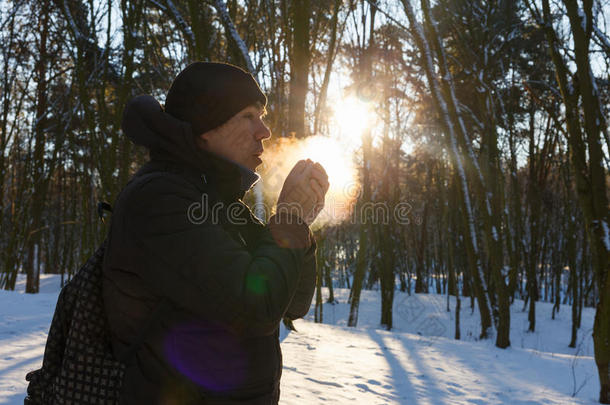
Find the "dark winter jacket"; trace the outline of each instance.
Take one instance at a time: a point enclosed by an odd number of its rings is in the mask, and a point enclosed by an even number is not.
[[[310,229],[288,216],[272,216],[268,225],[263,225],[242,202],[241,198],[257,177],[254,173],[233,163],[196,149],[189,125],[166,114],[152,97],[138,97],[126,107],[123,125],[124,131],[135,142],[151,149],[151,159],[133,178],[115,202],[108,245],[104,261],[104,301],[113,341],[113,349],[118,356],[134,341],[154,310],[165,304],[169,307],[127,367],[121,393],[122,404],[274,404],[278,402],[282,360],[278,338],[279,322],[283,316],[294,319],[304,316],[309,309],[315,286],[315,245]]]

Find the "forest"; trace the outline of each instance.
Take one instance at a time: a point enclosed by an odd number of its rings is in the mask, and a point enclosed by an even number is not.
[[[581,329],[582,307],[596,308],[593,335],[600,388],[599,403],[610,403],[610,172],[610,1],[604,0],[100,0],[0,0],[0,288],[13,291],[19,273],[27,276],[26,293],[38,293],[40,274],[59,273],[66,282],[105,238],[110,217],[99,204],[112,203],[137,169],[149,158],[145,149],[131,144],[120,128],[126,102],[140,94],[151,94],[162,103],[173,78],[192,61],[220,61],[235,64],[251,73],[268,97],[266,122],[273,135],[267,142],[261,181],[245,200],[261,217],[269,216],[288,166],[303,156],[321,162],[329,174],[331,188],[325,211],[315,225],[318,269],[315,320],[324,321],[323,303],[334,303],[333,288],[349,288],[349,326],[357,326],[362,290],[380,291],[379,325],[392,330],[394,292],[443,294],[456,297],[455,316],[455,339],[460,339],[460,311],[477,309],[480,320],[480,339],[492,339],[498,348],[510,347],[510,306],[523,299],[531,333],[537,330],[536,307],[539,302],[552,302],[552,317],[566,305],[572,316],[571,340],[564,343],[574,348]]]

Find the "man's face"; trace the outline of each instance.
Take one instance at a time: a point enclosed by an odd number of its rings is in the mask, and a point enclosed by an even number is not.
[[[263,152],[263,141],[271,136],[270,131],[262,119],[265,112],[264,107],[253,105],[245,108],[235,115],[224,124],[199,136],[197,141],[200,148],[204,149],[240,164],[248,168],[253,171],[262,163],[261,156]]]

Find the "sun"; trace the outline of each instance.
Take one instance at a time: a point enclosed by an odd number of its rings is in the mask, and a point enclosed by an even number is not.
[[[297,155],[298,159],[310,158],[320,163],[325,169],[328,175],[330,186],[326,198],[326,205],[317,222],[319,224],[339,221],[346,218],[349,213],[350,205],[353,201],[354,195],[358,190],[357,171],[355,167],[354,154],[343,146],[338,140],[330,137],[320,136],[315,136],[306,139],[300,146]]]
[[[290,138],[280,138],[267,148],[264,157],[265,163],[261,170],[266,194],[273,201],[280,192],[287,176],[290,171],[299,160],[310,159],[321,164],[324,168],[328,175],[330,185],[326,198],[325,208],[316,221],[318,225],[338,222],[347,219],[360,192],[360,188],[356,164],[358,152],[362,145],[362,136],[368,128],[373,127],[375,116],[371,104],[350,96],[333,103],[334,108],[330,117],[330,133],[326,135],[316,134],[302,139]]]
[[[333,120],[333,126],[336,130],[337,137],[343,142],[359,144],[362,135],[367,128],[370,128],[373,122],[374,116],[370,103],[366,103],[355,97],[349,96],[339,101],[334,109]]]
[[[320,163],[325,169],[329,177],[331,185],[330,194],[337,193],[354,181],[354,177],[355,171],[353,159],[353,154],[347,152],[338,141],[329,137],[318,136],[308,138],[303,144],[302,142],[298,155],[298,159],[303,159],[310,158]]]

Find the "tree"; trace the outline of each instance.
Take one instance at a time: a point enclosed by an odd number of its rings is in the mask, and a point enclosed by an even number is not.
[[[309,69],[311,56],[310,51],[310,28],[311,8],[309,0],[293,0],[291,3],[291,15],[292,32],[290,74],[289,110],[288,127],[289,133],[293,134],[300,138],[307,136],[308,132],[305,125],[305,104],[308,88]]]
[[[607,172],[603,163],[604,155],[601,142],[601,134],[606,124],[601,108],[596,81],[591,69],[590,54],[591,38],[594,31],[593,5],[594,1],[584,1],[581,8],[576,1],[563,0],[563,5],[567,14],[574,43],[574,51],[576,71],[572,72],[559,47],[560,40],[554,26],[554,17],[548,0],[542,0],[542,12],[533,2],[529,2],[530,11],[545,33],[556,74],[556,78],[565,109],[566,134],[570,148],[570,156],[573,167],[579,201],[583,214],[592,256],[592,263],[595,270],[596,283],[600,294],[595,317],[593,335],[596,361],[600,382],[600,403],[610,403],[610,285],[609,268],[610,212],[607,193]]]

